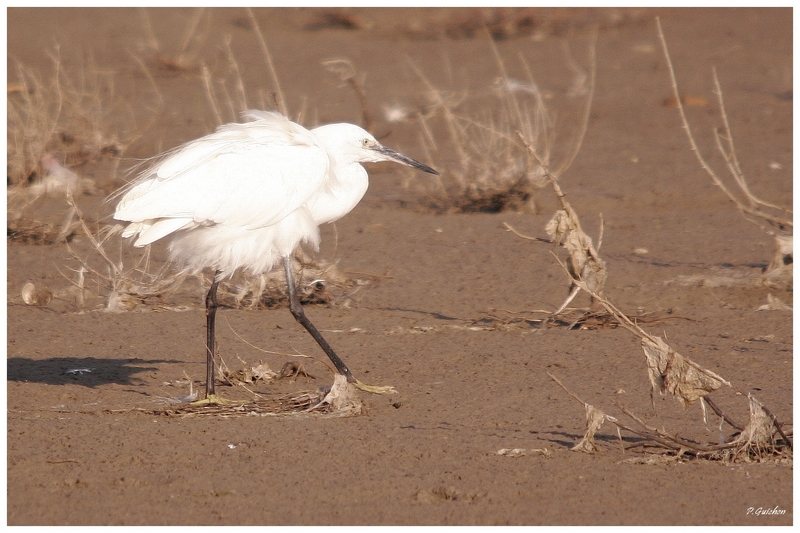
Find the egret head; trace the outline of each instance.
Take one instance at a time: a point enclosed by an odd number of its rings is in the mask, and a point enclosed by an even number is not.
[[[382,145],[370,133],[355,125],[343,123],[344,124],[334,124],[318,127],[313,130],[320,140],[331,158],[342,163],[394,161],[432,174],[440,174],[436,170],[420,162]]]

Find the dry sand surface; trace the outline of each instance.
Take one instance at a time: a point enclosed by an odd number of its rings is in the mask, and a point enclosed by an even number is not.
[[[602,322],[540,324],[566,297],[570,283],[545,243],[521,239],[503,225],[540,238],[558,204],[550,187],[541,188],[525,208],[495,212],[456,212],[431,201],[439,187],[434,177],[387,164],[370,166],[371,190],[349,216],[324,229],[317,263],[333,264],[349,284],[331,284],[329,304],[307,306],[309,315],[362,382],[396,387],[391,396],[358,393],[366,412],[357,416],[159,415],[166,402],[204,385],[204,287],[190,278],[174,293],[135,305],[129,312],[103,312],[106,289],[94,272],[86,272],[84,305],[73,288],[80,264],[69,250],[107,276],[108,270],[79,227],[66,244],[41,235],[57,230],[68,208],[57,192],[24,208],[24,219],[41,225],[7,242],[8,338],[8,523],[15,525],[334,525],[667,524],[792,525],[792,461],[736,462],[664,458],[664,451],[607,423],[599,431],[594,455],[569,450],[585,431],[584,408],[547,376],[550,371],[582,399],[623,419],[615,401],[664,431],[713,444],[733,432],[712,415],[704,425],[699,402],[684,410],[672,396],[652,396],[641,345],[628,331]],[[596,33],[596,85],[585,139],[571,167],[560,175],[560,185],[595,241],[603,221],[602,255],[608,266],[607,296],[652,334],[665,337],[674,349],[731,382],[711,396],[736,420],[747,420],[746,392],[752,392],[792,430],[792,312],[758,310],[771,296],[792,305],[792,284],[765,285],[759,282],[775,251],[774,239],[744,218],[698,165],[682,128],[654,19],[661,16],[689,118],[701,149],[723,177],[728,174],[712,137],[722,118],[713,91],[712,66],[718,74],[741,165],[756,196],[790,208],[792,195],[792,9],[505,9],[268,9],[255,11],[290,113],[308,126],[337,121],[364,122],[354,88],[322,64],[330,58],[349,58],[359,78],[374,133],[383,143],[452,175],[459,165],[439,108],[431,107],[429,82],[461,115],[482,122],[498,116],[500,64],[482,27],[488,24],[508,77],[520,81],[521,99],[532,73],[550,111],[554,165],[569,153],[580,125],[592,39]],[[92,232],[110,223],[113,205],[102,200],[122,185],[132,164],[210,132],[219,123],[203,85],[204,65],[225,122],[238,107],[240,78],[249,106],[275,108],[274,84],[250,17],[246,10],[22,9],[8,9],[8,99],[18,102],[48,93],[57,57],[63,95],[57,140],[46,148],[92,185],[75,199]],[[271,309],[223,309],[219,323],[220,353],[232,370],[262,363],[277,371],[289,361],[303,363],[308,375],[247,386],[266,397],[312,391],[333,381],[323,354],[282,305]],[[113,258],[131,265],[139,253],[115,236],[104,245]],[[27,281],[53,294],[39,305],[26,305],[20,293]],[[220,383],[217,390],[225,397],[248,397],[248,391]],[[409,119],[391,122],[385,108],[414,110]],[[151,271],[164,264],[165,246],[153,246]],[[21,71],[40,83],[20,88]],[[591,301],[581,293],[571,307],[588,307]],[[83,122],[68,120],[78,107],[84,110]],[[524,449],[517,457],[499,454],[501,449]],[[425,138],[421,112],[436,142]],[[77,150],[87,131],[100,133]]]

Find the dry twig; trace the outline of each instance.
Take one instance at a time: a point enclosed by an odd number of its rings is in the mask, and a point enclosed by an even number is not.
[[[712,69],[716,95],[721,112],[723,127],[722,134],[717,129],[714,133],[716,144],[743,199],[738,196],[728,187],[702,155],[691,130],[679,93],[676,76],[659,18],[656,17],[658,32],[666,60],[674,94],[683,125],[692,149],[700,164],[712,180],[736,206],[747,220],[759,226],[762,230],[776,239],[777,252],[768,270],[772,271],[777,269],[788,270],[783,268],[792,261],[792,210],[759,199],[750,190],[736,154],[731,130],[716,69]],[[792,275],[789,268],[788,274]]]
[[[361,108],[362,116],[362,127],[373,134],[373,123],[371,115],[368,108],[366,94],[364,87],[364,82],[365,74],[358,75],[355,66],[349,58],[326,59],[322,63],[327,70],[339,76],[340,79],[351,87],[357,96]]]

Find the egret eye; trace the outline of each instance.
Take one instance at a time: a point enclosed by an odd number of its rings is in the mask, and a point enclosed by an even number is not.
[[[368,148],[370,143],[369,139],[366,138],[362,140],[362,145],[364,148]]]

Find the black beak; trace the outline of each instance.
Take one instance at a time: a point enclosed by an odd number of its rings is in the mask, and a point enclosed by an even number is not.
[[[434,169],[414,159],[393,150],[382,145],[379,144],[372,148],[374,150],[381,154],[390,158],[395,161],[431,174],[438,175],[441,174]]]

